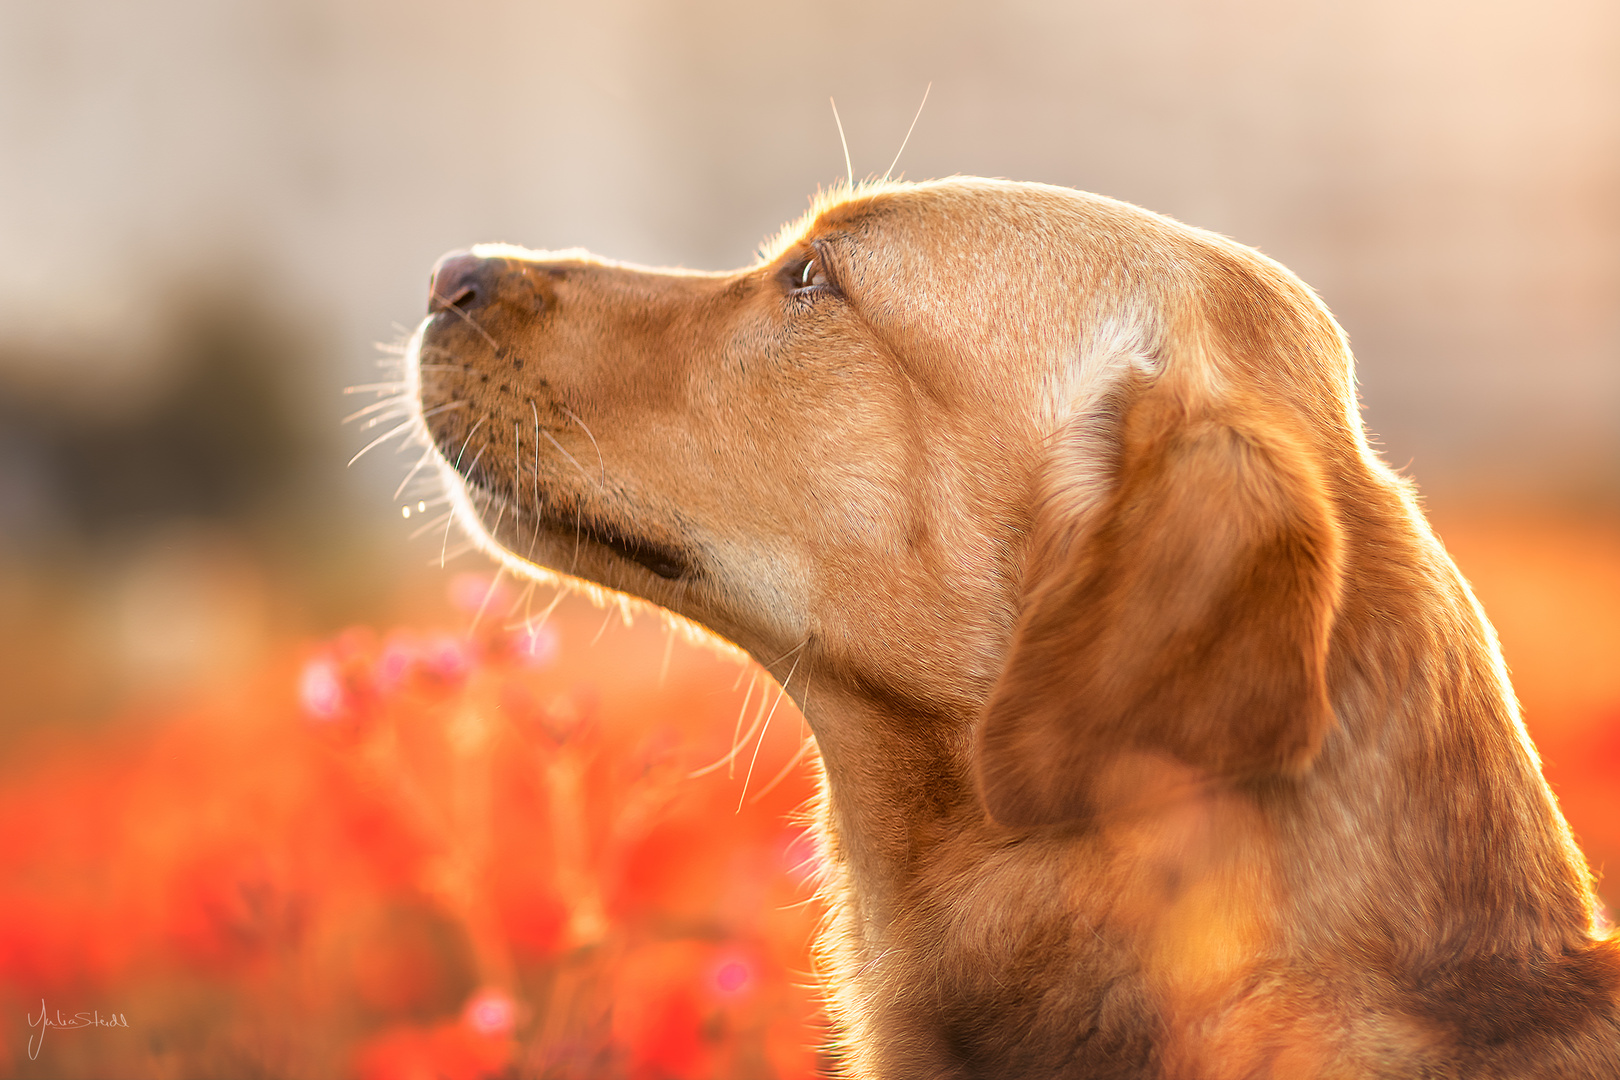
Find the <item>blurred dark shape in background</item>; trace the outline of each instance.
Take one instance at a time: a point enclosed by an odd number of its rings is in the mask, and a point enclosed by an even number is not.
[[[276,505],[298,500],[299,487],[309,482],[316,444],[299,415],[302,403],[284,372],[301,367],[310,343],[297,337],[302,328],[253,305],[251,290],[243,288],[226,295],[188,293],[176,320],[172,353],[162,374],[129,401],[107,401],[88,386],[76,400],[54,399],[23,389],[0,399],[0,431],[4,431],[4,471],[0,477],[0,529],[15,539],[67,533],[93,542],[176,518],[252,520],[275,514]],[[23,366],[0,353],[0,368]],[[335,453],[334,440],[328,436],[322,449]]]
[[[311,318],[267,305],[256,282],[220,277],[171,286],[148,356],[118,356],[143,344],[110,340],[102,356],[40,354],[40,342],[0,343],[0,664],[9,692],[0,697],[0,743],[40,726],[105,717],[120,700],[190,694],[230,682],[259,660],[273,638],[367,617],[393,592],[397,559],[368,553],[369,531],[357,524],[342,471],[342,431],[310,406],[306,378],[313,358],[331,359],[331,334]],[[67,368],[72,377],[26,378]],[[119,374],[145,368],[138,379]]]
[[[66,0],[0,9],[0,343],[9,350],[0,386],[73,384],[77,398],[138,396],[163,367],[161,338],[184,303],[171,284],[252,278],[255,309],[320,335],[287,369],[309,432],[333,431],[345,383],[372,382],[372,342],[393,339],[420,315],[426,271],[443,251],[490,239],[552,249],[579,245],[619,259],[717,269],[735,266],[845,165],[827,97],[837,97],[856,177],[888,169],[928,84],[933,92],[897,167],[909,178],[971,173],[1074,186],[1129,200],[1257,246],[1302,275],[1336,312],[1355,344],[1370,422],[1393,459],[1438,492],[1614,499],[1620,478],[1620,11],[1610,0],[1554,0],[1538,6],[1457,0],[1083,2],[1023,0],[990,8],[951,0],[927,8],[830,0],[814,9],[722,0],[679,3],[474,0],[456,7],[363,0]],[[392,489],[383,464],[360,466],[348,490],[379,509]],[[59,360],[53,372],[27,366],[30,356]]]

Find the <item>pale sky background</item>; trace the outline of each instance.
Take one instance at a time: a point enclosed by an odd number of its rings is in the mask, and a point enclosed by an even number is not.
[[[0,3],[0,395],[65,414],[127,411],[162,386],[177,306],[212,289],[248,290],[269,317],[298,325],[311,346],[289,361],[311,435],[329,440],[332,477],[360,437],[337,428],[344,385],[373,379],[373,347],[419,317],[429,265],[444,250],[491,239],[552,248],[580,245],[620,259],[720,269],[750,262],[756,245],[845,167],[827,98],[837,97],[857,176],[886,169],[929,82],[934,89],[899,166],[913,179],[965,172],[1070,185],[1129,200],[1260,247],[1312,283],[1351,333],[1370,419],[1392,459],[1433,490],[1600,496],[1620,491],[1620,7],[1611,0],[1361,0],[1162,0],[792,4],[751,0],[424,3],[417,0],[53,0]],[[400,463],[382,456],[335,481],[384,512]]]

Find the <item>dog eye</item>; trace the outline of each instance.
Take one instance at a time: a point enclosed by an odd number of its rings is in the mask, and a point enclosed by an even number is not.
[[[788,288],[796,293],[807,293],[836,290],[831,277],[825,270],[817,253],[811,252],[784,267],[782,273]]]

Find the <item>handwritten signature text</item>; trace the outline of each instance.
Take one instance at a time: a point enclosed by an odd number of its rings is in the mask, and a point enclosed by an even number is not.
[[[42,1047],[45,1031],[51,1028],[130,1027],[123,1013],[112,1013],[103,1018],[98,1011],[64,1015],[59,1008],[53,1017],[42,998],[40,1014],[36,1018],[32,1013],[27,1014],[28,1026],[40,1028],[38,1035],[30,1035],[28,1046],[29,1060],[35,1060]]]

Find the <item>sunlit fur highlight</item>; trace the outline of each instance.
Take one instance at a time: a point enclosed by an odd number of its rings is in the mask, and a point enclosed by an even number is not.
[[[1125,204],[1051,186],[961,178],[832,186],[741,271],[711,275],[638,269],[583,255],[485,248],[468,311],[445,311],[418,331],[412,363],[430,346],[455,361],[435,385],[411,384],[434,408],[471,394],[479,416],[444,414],[419,432],[511,471],[478,482],[518,494],[527,464],[488,419],[535,400],[571,418],[533,469],[536,506],[589,508],[594,529],[580,571],[698,619],[763,662],[801,706],[820,750],[818,830],[828,922],[816,946],[844,1071],[861,1079],[1150,1080],[1535,1079],[1620,1075],[1620,945],[1601,927],[1590,878],[1530,746],[1492,629],[1423,517],[1411,484],[1377,459],[1360,427],[1345,336],[1310,289],[1276,263],[1237,243]],[[473,540],[519,575],[545,575],[501,549],[486,507],[451,498]],[[553,567],[580,559],[580,531],[554,527],[529,550]],[[610,486],[568,465],[598,442]],[[802,287],[808,251],[832,285]],[[457,461],[439,456],[439,476],[454,491]]]
[[[757,250],[759,264],[770,264],[799,244],[805,235],[827,210],[849,201],[878,195],[905,187],[905,181],[868,177],[852,185],[846,180],[839,180],[817,190],[810,198],[808,208],[796,219],[790,222],[760,244]]]
[[[423,417],[421,401],[421,353],[423,333],[431,319],[419,324],[406,343],[403,359],[404,398],[410,403],[412,426],[408,443],[419,444],[431,452],[430,464],[457,526],[473,547],[495,561],[516,579],[582,595],[595,607],[616,612],[626,626],[639,614],[655,616],[669,630],[686,642],[746,664],[752,662],[746,652],[702,625],[643,599],[524,559],[509,551],[492,537],[479,510],[451,461],[434,445]],[[492,244],[479,246],[494,252],[512,249],[510,245]],[[563,254],[576,258],[585,254],[577,250]]]

